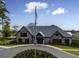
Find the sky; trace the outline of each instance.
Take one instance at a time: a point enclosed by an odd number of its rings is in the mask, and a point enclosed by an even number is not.
[[[26,26],[30,23],[34,23],[35,16],[34,15],[34,10],[36,5],[37,7],[37,15],[38,13],[37,25],[44,26],[52,25],[56,25],[65,30],[79,30],[79,0],[5,0],[6,5],[8,10],[9,10],[10,13],[7,15],[9,16],[11,20],[11,24],[12,26],[15,25],[22,26]]]

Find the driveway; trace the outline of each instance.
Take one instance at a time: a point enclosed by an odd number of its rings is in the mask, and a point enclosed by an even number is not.
[[[59,58],[79,58],[79,56],[73,55],[67,52],[65,52],[61,49],[53,46],[48,45],[36,44],[38,45],[30,44],[26,44],[28,45],[23,45],[13,46],[13,47],[1,50],[0,51],[0,58],[11,58],[17,54],[18,53],[25,50],[30,49],[35,49],[35,48],[39,50],[46,51],[50,53]]]
[[[0,48],[0,51],[5,49],[7,48]]]

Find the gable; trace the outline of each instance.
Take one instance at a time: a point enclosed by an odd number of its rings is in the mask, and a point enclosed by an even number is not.
[[[24,26],[16,33],[16,35],[22,32],[26,32],[26,30]]]
[[[61,34],[62,36],[67,37],[73,37],[71,35],[67,33],[63,30],[57,26],[53,25],[52,24],[52,28],[53,28]]]
[[[51,37],[53,39],[63,39],[64,37],[60,32],[56,31]]]
[[[61,36],[59,37],[64,37],[60,32],[56,31],[52,36],[57,36],[55,37]]]
[[[21,33],[27,33],[31,34],[24,26],[15,34],[17,35]]]
[[[39,34],[38,32],[36,36],[40,36],[44,37],[44,34],[41,32],[39,32]]]

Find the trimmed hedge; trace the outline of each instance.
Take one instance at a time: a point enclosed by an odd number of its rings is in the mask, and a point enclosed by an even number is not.
[[[21,52],[17,54],[15,54],[17,55],[13,57],[16,58],[34,58],[35,56],[35,50],[33,49],[29,49],[31,50],[26,50]],[[57,58],[51,54],[44,51],[36,50],[36,58]]]
[[[1,40],[0,43],[0,45],[8,45],[15,44],[13,45],[17,44],[16,41],[12,40]]]
[[[72,46],[77,47],[79,47],[79,40],[73,39],[72,42]]]

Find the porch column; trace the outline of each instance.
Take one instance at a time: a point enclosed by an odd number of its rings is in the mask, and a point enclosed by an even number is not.
[[[62,39],[62,44],[65,44],[65,38]]]
[[[34,39],[34,43],[38,44],[37,43],[37,37],[35,41],[35,37]]]
[[[43,45],[44,43],[44,37],[43,39]]]
[[[73,44],[72,43],[72,38],[70,38],[69,41],[69,45]]]

